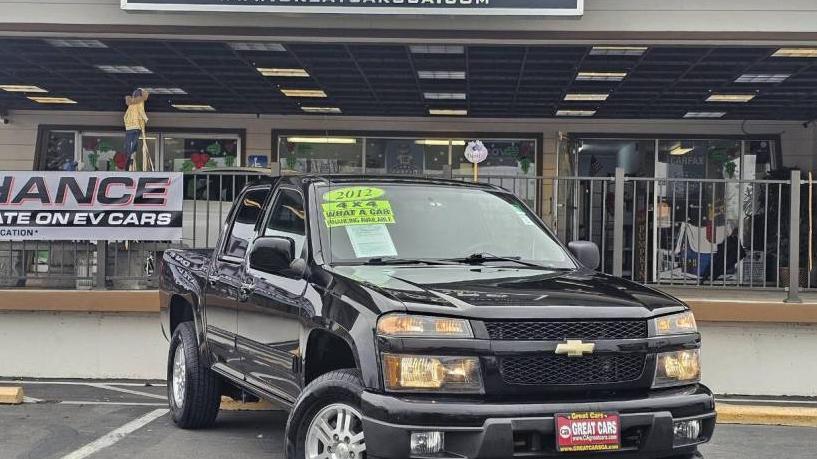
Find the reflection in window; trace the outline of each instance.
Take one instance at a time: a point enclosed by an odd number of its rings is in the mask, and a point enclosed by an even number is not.
[[[491,176],[536,176],[536,142],[532,140],[495,140],[487,139],[482,141],[488,151],[487,159],[479,164],[480,175]],[[456,175],[467,175],[472,174],[472,165],[464,156],[467,141],[452,146],[452,167]]]
[[[300,254],[303,248],[305,240],[305,212],[301,195],[294,191],[285,189],[280,192],[263,235],[268,236],[282,236],[291,238],[295,243],[295,253]]]
[[[250,240],[254,234],[255,225],[263,210],[264,203],[269,192],[269,189],[258,189],[249,191],[241,197],[241,202],[239,206],[224,249],[224,255],[242,258],[244,257]]]
[[[609,177],[614,176],[616,167],[623,167],[627,176],[652,176],[654,170],[655,152],[655,143],[654,139],[646,140],[614,139],[587,139],[579,141],[578,152],[578,175],[586,177]]]
[[[45,160],[43,166],[43,170],[59,170],[68,171],[75,170],[77,166],[75,159],[75,132],[72,131],[68,132],[52,131],[48,133],[46,144]]]
[[[164,170],[179,172],[192,172],[196,170],[239,166],[238,156],[239,152],[238,138],[202,136],[167,135],[163,137],[164,165]]]
[[[358,138],[344,137],[317,137],[295,136],[281,138],[279,142],[279,152],[281,168],[284,172],[325,174],[346,173],[362,173],[362,152],[363,140]]]

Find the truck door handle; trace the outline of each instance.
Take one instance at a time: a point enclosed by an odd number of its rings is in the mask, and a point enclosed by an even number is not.
[[[250,283],[242,283],[239,289],[241,301],[248,301],[249,297],[255,290],[255,285]]]

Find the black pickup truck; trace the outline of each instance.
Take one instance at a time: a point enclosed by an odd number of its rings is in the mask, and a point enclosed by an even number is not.
[[[236,200],[214,250],[167,250],[160,265],[163,329],[169,338],[168,393],[173,420],[182,428],[200,428],[214,425],[222,395],[265,398],[291,410],[285,432],[288,459],[392,458],[699,457],[696,446],[709,440],[716,424],[712,392],[700,383],[700,337],[691,311],[681,302],[650,288],[596,272],[600,253],[593,243],[577,241],[564,246],[523,202],[499,187],[442,180],[390,177],[298,176],[247,187]]]

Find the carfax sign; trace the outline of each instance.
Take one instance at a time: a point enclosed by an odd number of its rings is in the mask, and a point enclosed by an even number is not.
[[[71,172],[36,172],[0,172],[0,240],[178,240],[182,238],[182,173]]]
[[[526,16],[578,16],[583,14],[584,0],[121,0],[122,9],[128,10],[199,11],[246,11],[293,13],[391,14],[491,15]]]

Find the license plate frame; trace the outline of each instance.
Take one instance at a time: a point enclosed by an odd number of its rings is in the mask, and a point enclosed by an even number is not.
[[[618,412],[573,412],[571,413],[557,413],[554,417],[555,442],[557,451],[561,453],[586,453],[591,452],[596,453],[613,452],[621,449],[621,418]]]

